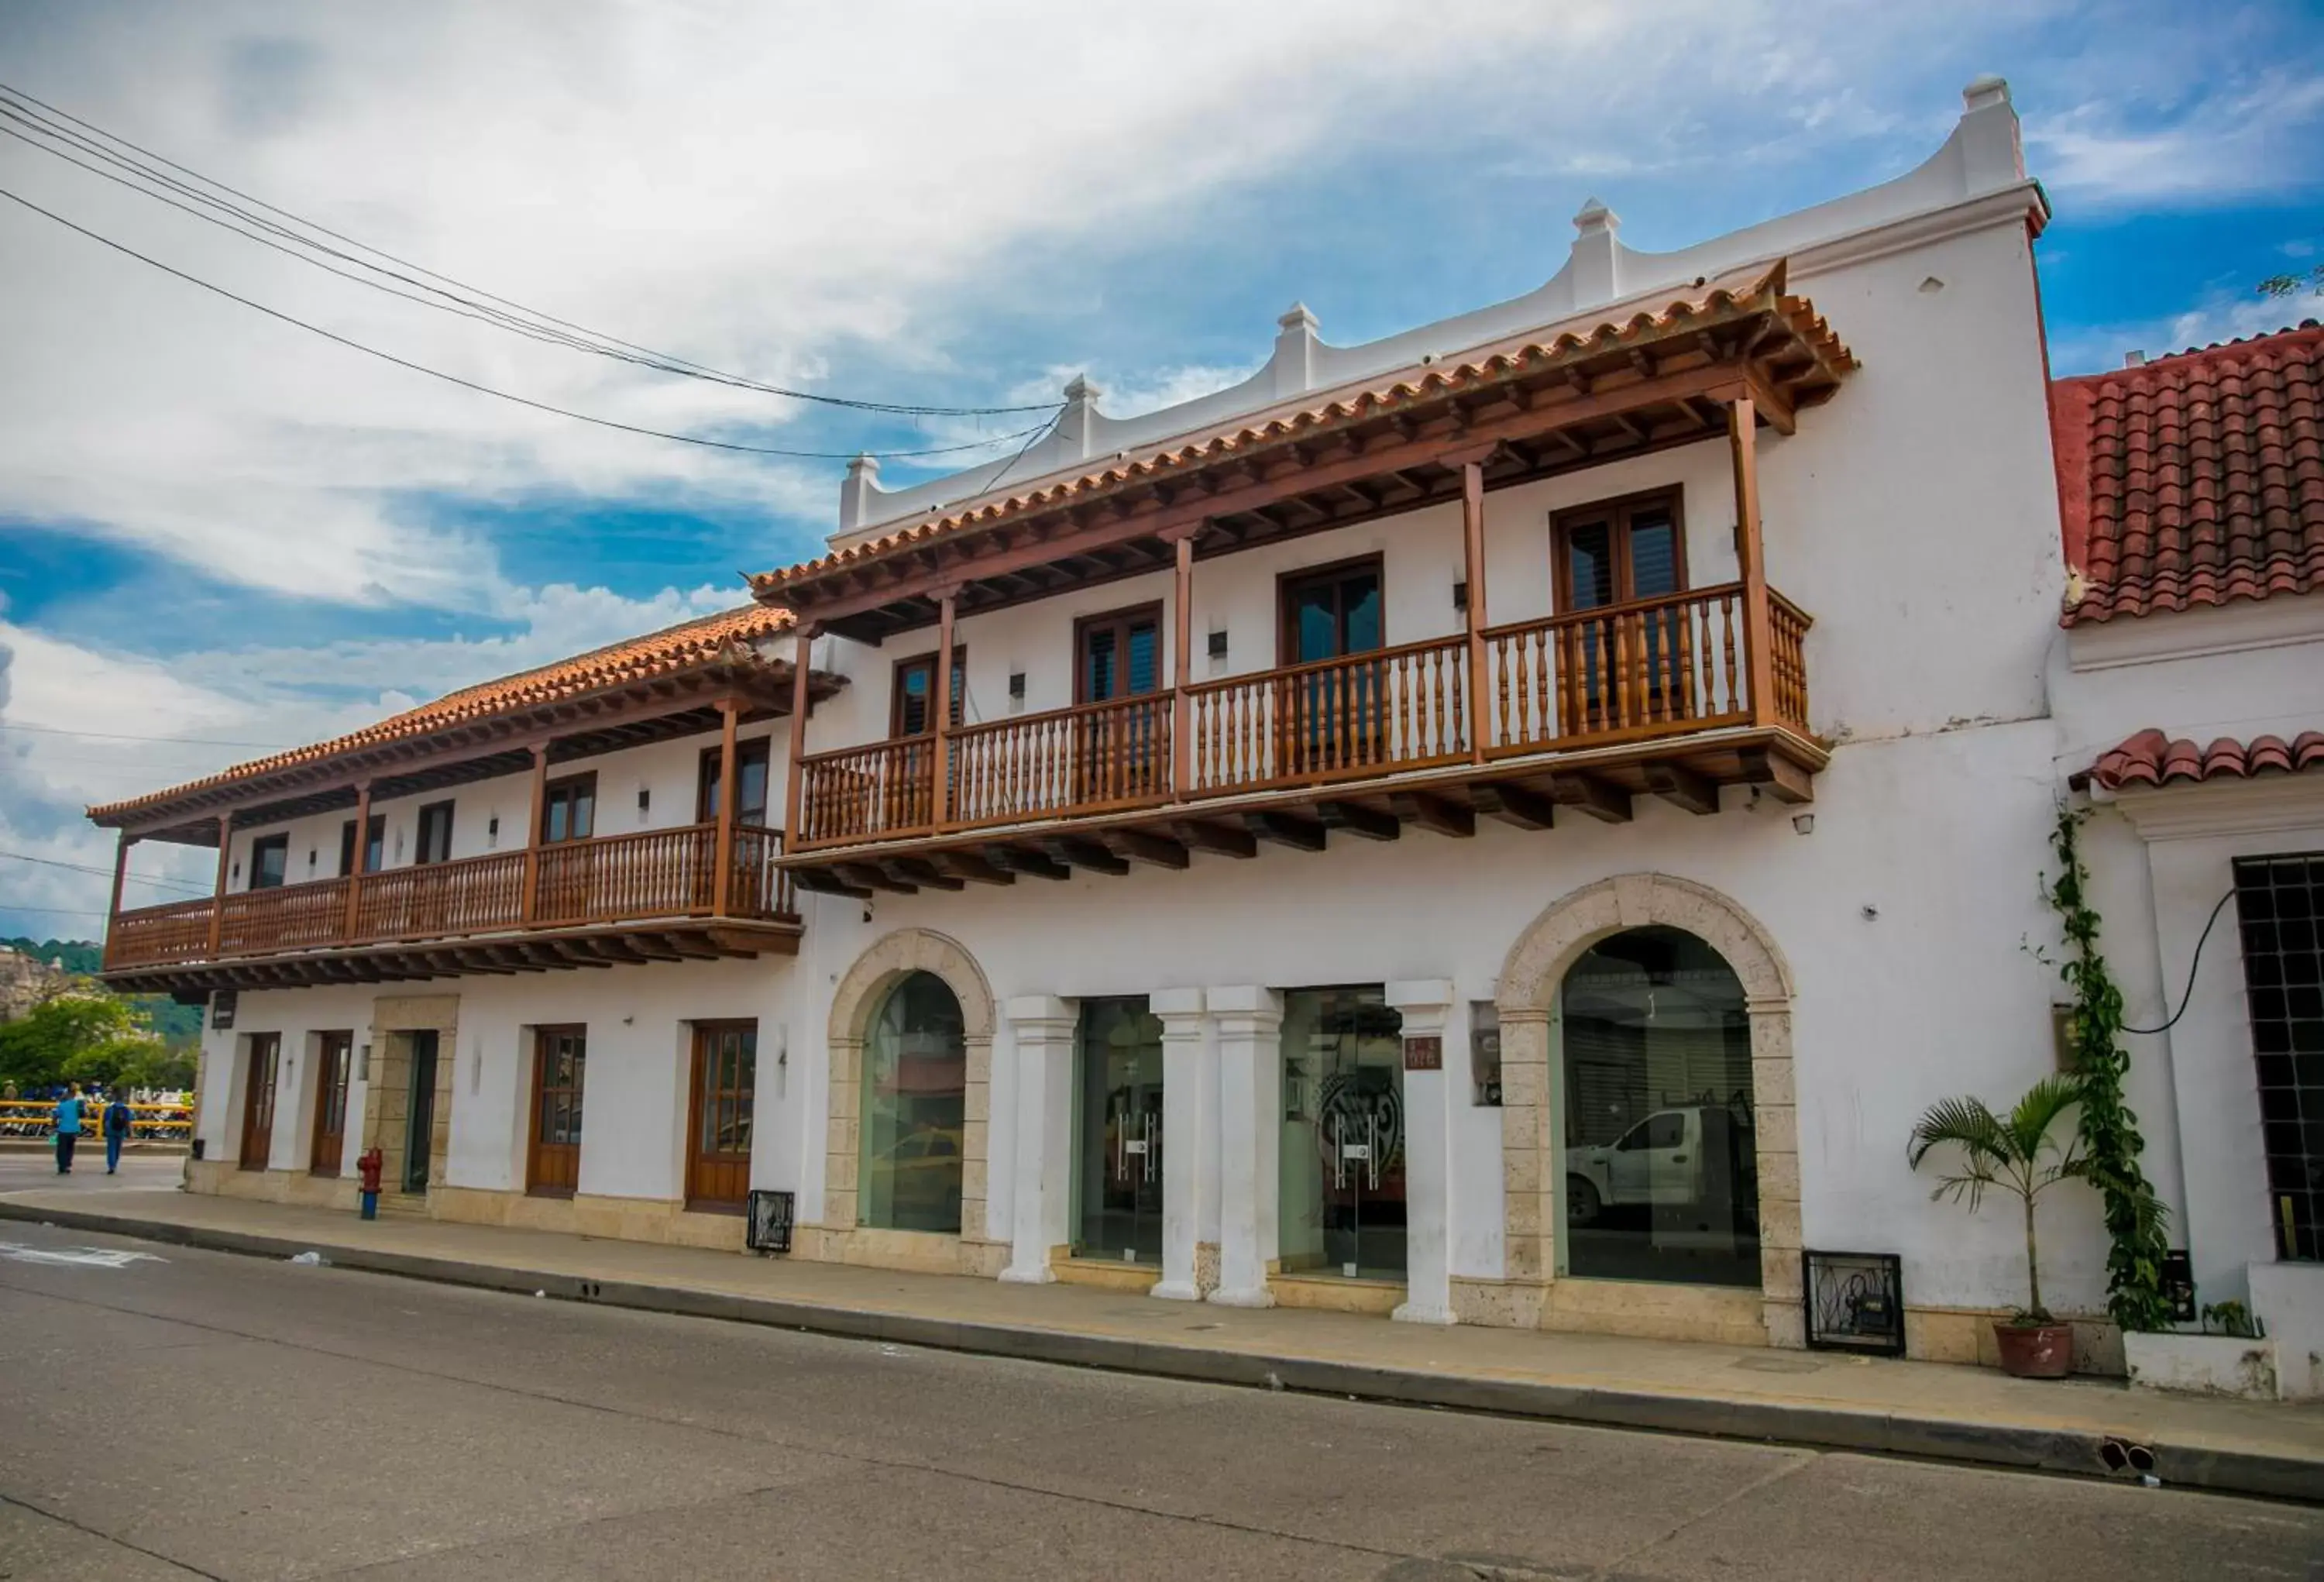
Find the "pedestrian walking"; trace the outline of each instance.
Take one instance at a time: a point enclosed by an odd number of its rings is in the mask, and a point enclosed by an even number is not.
[[[60,1175],[71,1173],[76,1143],[81,1132],[84,1102],[78,1083],[69,1085],[63,1096],[57,1100],[54,1115],[57,1169]]]
[[[107,1175],[116,1173],[122,1149],[132,1133],[133,1113],[120,1088],[116,1087],[112,1092],[110,1103],[105,1108],[102,1118],[102,1131],[105,1141]]]

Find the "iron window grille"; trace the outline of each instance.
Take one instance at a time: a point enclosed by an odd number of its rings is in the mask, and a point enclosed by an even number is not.
[[[2324,853],[2238,859],[2233,869],[2269,1191],[2270,1215],[2279,1256],[2287,1261],[2324,1260]]]
[[[1902,1356],[1905,1352],[1905,1339],[1900,1255],[1894,1254],[1809,1251],[1803,1253],[1807,1345],[1812,1348]]]

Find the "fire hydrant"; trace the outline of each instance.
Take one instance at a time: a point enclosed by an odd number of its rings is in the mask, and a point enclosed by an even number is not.
[[[361,1154],[356,1161],[360,1180],[361,1218],[367,1220],[375,1219],[383,1166],[383,1156],[381,1149],[374,1148]]]

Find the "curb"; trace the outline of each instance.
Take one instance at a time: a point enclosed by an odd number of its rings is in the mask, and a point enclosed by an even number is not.
[[[2145,1433],[2040,1429],[1909,1414],[1431,1373],[1263,1354],[1237,1353],[1036,1328],[953,1320],[639,1282],[590,1281],[553,1273],[263,1235],[19,1204],[0,1197],[0,1220],[29,1221],[205,1250],[278,1258],[319,1250],[337,1267],[519,1294],[540,1291],[562,1300],[1039,1362],[1102,1368],[1195,1382],[1294,1391],[1582,1424],[1921,1458],[2122,1481],[2105,1466],[2103,1452],[2110,1440],[2144,1440]],[[2153,1443],[2154,1473],[2165,1486],[2311,1503],[2324,1501],[2324,1459]]]

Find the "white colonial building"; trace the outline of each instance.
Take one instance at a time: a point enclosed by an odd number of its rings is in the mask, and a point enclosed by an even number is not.
[[[2068,783],[2131,728],[2210,720],[2202,708],[2139,708],[2135,678],[2084,657],[2114,626],[2060,628],[2069,587],[2033,245],[2047,217],[2004,85],[1984,79],[1938,153],[1895,181],[1671,254],[1634,252],[1592,202],[1562,265],[1536,292],[1374,343],[1338,347],[1296,306],[1252,379],[1182,407],[1118,420],[1078,381],[1056,430],[1020,459],[889,493],[868,459],[850,467],[827,556],[753,579],[755,606],[455,695],[346,737],[94,812],[125,837],[217,846],[219,899],[116,916],[110,979],[212,999],[194,1188],[346,1205],[357,1157],[381,1148],[396,1211],[740,1247],[746,1189],[792,1194],[796,1257],[1462,1322],[1801,1345],[1803,1248],[1900,1254],[1911,1350],[1968,1360],[2024,1285],[2015,1217],[1932,1203],[1904,1143],[1931,1100],[1969,1091],[2002,1102],[2057,1065],[2053,974],[2024,948],[2056,934],[2037,887]],[[2134,1098],[2151,1115],[2258,1107],[2227,950],[2206,960],[2201,1059],[2137,1058]],[[2163,1170],[2221,1293],[2268,1245],[2249,1170],[2220,1183]],[[2044,1286],[2079,1313],[2101,1311],[2106,1250],[2094,1201],[2077,1189],[2046,1203]],[[2131,940],[2156,917],[2128,821],[2094,838]],[[2184,960],[2126,941],[2117,952],[2140,1006]],[[2319,669],[2282,649],[2287,717]],[[2162,1123],[2157,1150],[2194,1160],[2197,1128]]]

